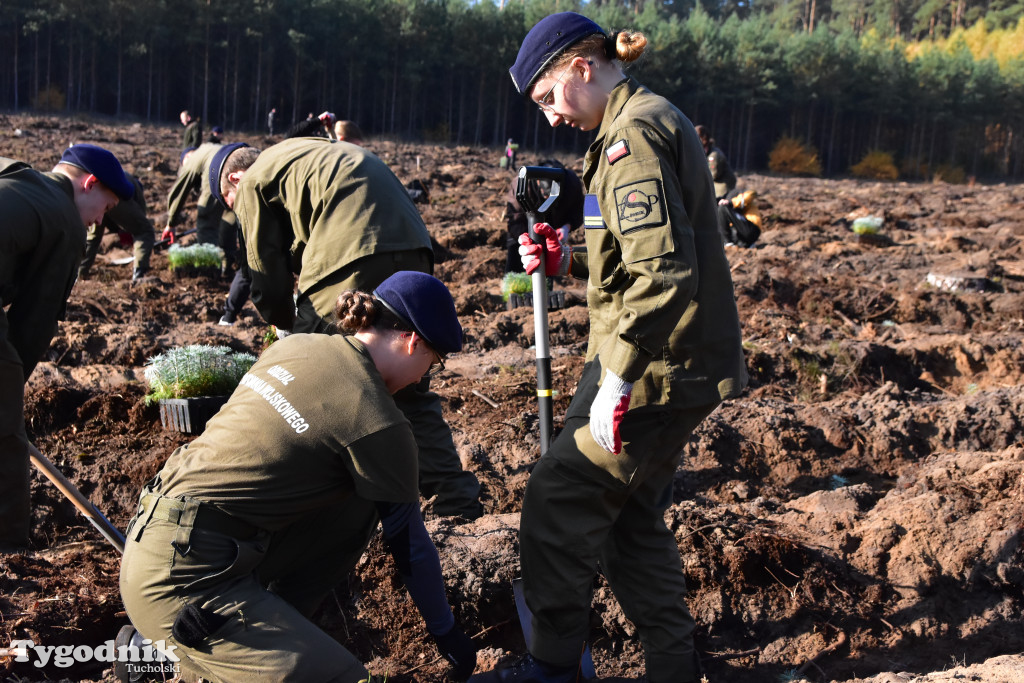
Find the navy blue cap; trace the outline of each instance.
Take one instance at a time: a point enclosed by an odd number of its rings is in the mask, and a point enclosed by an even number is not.
[[[193,146],[185,148],[181,153],[179,159],[180,163],[184,163],[186,155],[191,152],[196,150],[197,148]]]
[[[597,34],[607,35],[594,21],[575,12],[562,12],[547,16],[532,28],[524,39],[514,64],[509,70],[515,86],[520,94],[526,95],[529,89],[545,69],[568,48],[586,37]]]
[[[217,134],[221,134],[224,132],[223,131],[222,127],[218,126],[214,126],[211,130],[212,133]]]
[[[79,168],[93,175],[110,190],[122,200],[129,200],[133,197],[135,189],[131,180],[124,171],[118,160],[110,151],[92,144],[75,144],[65,150],[59,162]]]
[[[226,209],[228,208],[221,193],[220,186],[221,172],[224,164],[230,154],[240,148],[250,146],[242,141],[221,146],[214,155],[210,166],[209,179],[209,185],[212,196]]]
[[[431,275],[415,271],[398,271],[380,284],[373,293],[387,308],[421,335],[436,352],[444,356],[461,350],[463,343],[463,330],[458,320],[453,299],[447,287],[439,280]]]

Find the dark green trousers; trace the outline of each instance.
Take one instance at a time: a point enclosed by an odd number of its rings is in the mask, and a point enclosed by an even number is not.
[[[357,683],[368,676],[361,662],[340,643],[308,619],[329,591],[354,569],[379,521],[373,503],[353,496],[336,507],[297,522],[280,531],[242,540],[217,532],[139,515],[130,527],[120,575],[121,596],[132,623],[144,637],[172,646],[183,670],[210,681],[279,683],[284,681],[307,682]],[[188,648],[175,638],[171,629],[180,612],[189,603],[216,614],[221,622],[203,643]]]
[[[30,492],[29,477],[30,463],[24,417],[24,377],[22,365],[0,358],[0,467],[4,471],[0,478],[0,544],[21,547],[28,546],[30,529]]]
[[[623,450],[617,456],[604,451],[591,436],[588,417],[568,417],[565,428],[538,462],[527,485],[521,519],[521,563],[526,600],[533,614],[530,652],[540,660],[571,667],[578,662],[588,633],[593,583],[599,564],[626,616],[635,624],[645,652],[648,679],[653,683],[686,683],[699,680],[699,664],[693,642],[694,622],[685,602],[686,586],[676,539],[664,522],[664,513],[672,501],[672,482],[684,445],[695,428],[718,404],[693,408],[649,406],[628,411],[622,425]],[[585,391],[586,370],[575,399],[584,400],[583,412],[588,415],[593,393]]]

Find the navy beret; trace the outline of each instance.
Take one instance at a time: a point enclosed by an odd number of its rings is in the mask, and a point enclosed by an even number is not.
[[[214,155],[210,165],[209,180],[209,185],[212,196],[226,209],[228,208],[222,195],[220,187],[221,172],[225,162],[230,154],[240,148],[250,146],[243,142],[237,142],[221,146]]]
[[[131,180],[124,171],[116,157],[106,149],[90,144],[75,144],[65,150],[61,158],[60,163],[71,165],[81,169],[93,175],[110,190],[122,200],[129,200],[133,197],[135,189]]]
[[[439,280],[431,275],[415,271],[400,271],[390,276],[374,290],[373,295],[428,342],[433,349],[443,356],[460,351],[463,343],[463,331],[457,317],[454,301],[446,286]]]
[[[211,130],[212,133],[218,134],[222,134],[224,132],[223,131],[222,127],[218,126],[214,126]]]
[[[594,21],[575,12],[562,12],[547,16],[535,25],[524,39],[514,64],[509,70],[515,86],[520,94],[526,95],[529,89],[545,69],[568,48],[586,37],[597,34],[607,35]]]

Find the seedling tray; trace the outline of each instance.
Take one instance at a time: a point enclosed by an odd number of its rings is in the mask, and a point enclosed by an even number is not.
[[[166,429],[185,433],[198,434],[203,431],[209,419],[215,415],[228,399],[228,396],[210,396],[179,399],[159,399],[159,405],[160,415],[162,426]]]

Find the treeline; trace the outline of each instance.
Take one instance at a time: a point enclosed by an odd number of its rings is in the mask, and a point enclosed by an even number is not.
[[[510,136],[532,149],[583,152],[592,136],[549,128],[537,108],[516,94],[506,73],[528,28],[549,12],[578,9],[608,28],[631,28],[647,32],[652,47],[632,72],[645,84],[674,102],[696,123],[707,124],[734,165],[742,170],[766,169],[770,151],[781,137],[798,138],[817,152],[825,175],[843,174],[873,149],[892,154],[906,178],[929,178],[942,167],[981,177],[1020,179],[1024,171],[1024,0],[792,0],[752,5],[746,0],[726,0],[710,6],[687,1],[441,0],[2,0],[0,16],[0,108],[104,115],[170,123],[186,107],[208,124],[233,129],[263,129],[269,108],[276,107],[284,126],[326,109],[358,122],[367,133],[458,144],[500,145]]]

